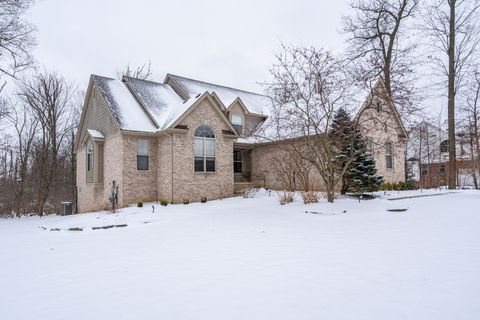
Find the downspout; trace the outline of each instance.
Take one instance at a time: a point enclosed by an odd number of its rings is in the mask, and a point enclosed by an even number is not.
[[[174,158],[173,155],[173,132],[171,135],[171,204],[173,204],[173,196],[174,184],[173,163]]]

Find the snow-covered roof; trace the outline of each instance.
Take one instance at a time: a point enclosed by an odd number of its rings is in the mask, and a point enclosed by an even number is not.
[[[89,135],[93,138],[99,139],[103,139],[105,138],[103,134],[100,131],[92,129],[88,129],[86,130]]]
[[[157,128],[127,87],[123,81],[94,75],[93,79],[104,97],[112,114],[117,121],[121,129],[125,130],[149,132],[154,132]]]
[[[188,94],[187,100],[183,100],[184,94],[175,92],[182,89],[170,86],[169,82],[161,83],[124,76],[122,80],[93,75],[92,78],[105,100],[110,111],[122,130],[153,132],[169,128],[197,101],[206,93],[211,94],[215,93],[224,106],[228,107],[239,98],[251,114],[269,115],[272,105],[271,99],[263,95],[225,87],[182,77],[168,75]]]
[[[135,93],[139,99],[158,125],[160,129],[165,129],[172,125],[199,97],[193,97],[185,101],[167,84],[165,84],[128,77],[124,77],[124,79],[128,85]]]
[[[270,98],[264,95],[214,84],[170,74],[169,73],[168,77],[177,83],[190,97],[194,97],[205,92],[215,93],[227,108],[238,98],[240,98],[250,113],[262,115],[268,115],[269,111],[272,107],[272,102]]]

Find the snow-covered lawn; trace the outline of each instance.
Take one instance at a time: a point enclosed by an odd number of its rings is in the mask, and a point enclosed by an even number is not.
[[[114,215],[100,212],[67,217],[33,217],[0,221],[0,319],[305,319],[480,319],[480,192],[417,191],[404,193],[392,192],[387,197],[440,193],[445,195],[389,201],[384,198],[360,202],[345,198],[332,204],[303,205],[300,201],[284,206],[279,205],[274,196],[261,191],[254,199],[233,198],[201,204],[158,206],[152,214],[152,204],[146,204],[144,208],[129,207]],[[408,208],[407,212],[393,213],[385,210],[394,208]],[[91,227],[123,225],[129,226],[95,230]],[[67,231],[77,226],[84,231]]]

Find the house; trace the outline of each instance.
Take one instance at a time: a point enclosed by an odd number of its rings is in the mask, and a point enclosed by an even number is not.
[[[448,132],[440,127],[424,120],[409,129],[409,139],[407,147],[407,157],[408,165],[412,168],[413,178],[421,188],[434,188],[448,185],[449,155],[449,147]],[[456,169],[457,185],[460,187],[473,186],[479,175],[478,157],[475,156],[468,135],[461,132],[456,134]]]
[[[253,133],[265,123],[272,106],[271,99],[263,95],[173,75],[168,73],[163,83],[124,77],[120,80],[93,75],[90,79],[75,144],[77,167],[78,212],[83,212],[107,208],[113,191],[117,193],[118,207],[141,201],[151,201],[166,199],[172,203],[193,202],[205,197],[209,200],[233,196],[235,191],[253,185],[281,189],[285,187],[272,168],[272,162],[281,161],[282,157],[278,142],[256,142],[252,137]],[[380,174],[388,181],[404,181],[404,151],[406,132],[391,100],[371,95],[366,100],[359,113],[362,131],[369,141]],[[321,190],[321,180],[312,172],[313,188]],[[376,88],[382,90],[384,82],[378,81]]]

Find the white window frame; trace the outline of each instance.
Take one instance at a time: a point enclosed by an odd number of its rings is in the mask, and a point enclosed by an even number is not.
[[[92,142],[90,140],[87,145],[87,162],[86,164],[87,172],[93,172],[94,170],[94,147]]]
[[[140,171],[148,171],[149,169],[149,158],[150,140],[148,139],[140,138],[136,141],[137,145],[136,152],[137,166],[137,170]],[[146,157],[147,160],[146,164],[146,168],[139,168],[139,157]]]

